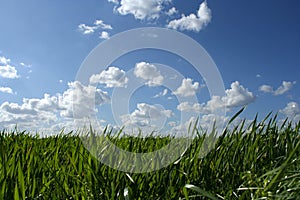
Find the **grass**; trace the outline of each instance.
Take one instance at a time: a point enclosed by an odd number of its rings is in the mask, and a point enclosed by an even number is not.
[[[117,171],[102,164],[85,149],[79,137],[73,134],[60,134],[46,138],[40,138],[36,136],[32,136],[25,131],[0,131],[0,199],[126,199],[152,199],[285,199],[300,199],[300,136],[299,131],[300,123],[296,124],[286,121],[279,126],[275,117],[268,117],[259,123],[255,118],[250,125],[246,126],[244,120],[236,127],[225,129],[218,139],[214,149],[204,157],[198,157],[203,138],[201,134],[193,140],[191,145],[178,161],[157,171],[146,173],[134,174]],[[174,138],[170,137],[157,137],[139,138],[130,136],[122,137],[111,134],[107,130],[104,134],[119,147],[132,152],[147,152],[159,149],[169,143]]]

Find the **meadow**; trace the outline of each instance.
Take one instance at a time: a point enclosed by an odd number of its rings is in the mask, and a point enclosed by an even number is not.
[[[8,131],[4,130],[0,132],[0,199],[122,199],[126,200],[137,199],[143,200],[166,199],[300,199],[300,136],[299,131],[300,123],[296,124],[287,120],[279,125],[276,116],[268,116],[260,122],[255,118],[250,125],[246,125],[245,121],[241,121],[237,126],[225,129],[219,137],[214,148],[203,158],[199,157],[199,153],[205,134],[200,134],[201,129],[196,129],[198,136],[193,140],[191,145],[178,161],[160,170],[147,173],[127,173],[115,170],[101,163],[86,150],[79,136],[73,133],[60,133],[54,136],[44,138],[32,135],[25,131],[15,130]],[[108,129],[103,134],[121,148],[134,152],[146,152],[161,148],[172,140],[172,136],[162,137],[150,137],[142,138],[112,134]]]

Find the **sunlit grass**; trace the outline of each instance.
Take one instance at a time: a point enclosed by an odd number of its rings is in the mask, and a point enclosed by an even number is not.
[[[259,199],[295,199],[300,196],[300,137],[299,133],[300,123],[296,124],[287,121],[279,126],[276,117],[268,117],[259,123],[255,118],[251,124],[246,126],[244,121],[234,128],[227,129],[219,136],[214,149],[203,158],[198,155],[203,141],[203,134],[199,134],[193,141],[191,145],[179,161],[157,171],[147,173],[133,174],[117,171],[102,164],[86,150],[79,137],[75,134],[60,134],[46,138],[30,135],[25,131],[1,131],[0,136],[0,199],[142,199]],[[125,137],[103,133],[120,148],[133,152],[148,152],[157,150],[169,143],[172,137],[155,137],[141,138],[129,136]]]

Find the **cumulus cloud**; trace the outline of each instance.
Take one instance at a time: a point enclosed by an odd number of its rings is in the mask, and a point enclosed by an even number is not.
[[[21,105],[19,105],[15,103],[4,102],[1,106],[0,109],[7,112],[11,114],[15,114],[22,115],[24,114],[29,115],[37,115],[37,111],[30,106],[27,101],[26,103],[24,98],[23,100],[23,104]]]
[[[183,13],[180,19],[175,19],[169,22],[167,26],[167,28],[178,29],[183,31],[184,30],[199,32],[201,30],[209,23],[210,23],[212,17],[211,12],[212,11],[208,8],[207,3],[205,0],[203,3],[201,3],[199,8],[197,12],[197,14],[192,13],[186,17]]]
[[[294,121],[297,122],[300,120],[300,110],[299,105],[295,102],[289,102],[284,108],[279,110],[280,112],[281,113],[285,115],[289,119]]]
[[[90,26],[90,25],[83,24],[83,23],[78,25],[78,27],[79,31],[80,31],[85,35],[94,33],[95,31],[99,29],[106,30],[111,30],[113,29],[111,25],[107,24],[106,24],[101,20],[95,20],[94,25]]]
[[[162,84],[164,79],[164,78],[160,73],[160,72],[154,64],[152,64],[144,62],[139,62],[141,63],[137,63],[134,69],[134,75],[139,78],[141,78],[147,81],[146,84],[147,85],[151,87],[152,86],[158,86]]]
[[[171,8],[165,13],[169,16],[171,16],[177,13],[178,13],[177,9],[174,7]]]
[[[19,76],[15,67],[10,65],[11,64],[9,64],[11,60],[7,58],[4,57],[0,57],[0,77],[12,79],[19,78]]]
[[[259,90],[265,93],[270,93],[276,96],[281,95],[287,92],[292,88],[294,84],[296,84],[295,80],[294,82],[287,81],[283,81],[281,85],[275,90],[274,90],[272,86],[268,85],[261,85],[259,88]]]
[[[4,78],[7,78],[12,79],[19,78],[19,76],[15,67],[10,65],[6,65],[2,66],[0,64],[0,76]]]
[[[207,107],[206,109],[204,102],[203,104],[195,103],[193,104],[189,102],[184,102],[180,103],[177,107],[178,110],[184,112],[182,111],[187,112],[191,112],[202,113],[206,113],[208,112]]]
[[[59,94],[52,96],[45,93],[43,98],[24,98],[21,104],[5,102],[0,105],[0,125],[3,127],[10,127],[18,124],[19,128],[39,129],[42,127],[47,127],[59,122],[59,120],[70,120],[74,118],[81,119],[79,118],[88,117],[95,114],[97,111],[95,106],[110,102],[110,99],[107,93],[93,86],[83,86],[80,82],[76,81],[68,84],[69,88],[61,94]],[[73,115],[73,111],[75,111],[75,116]]]
[[[10,59],[6,58],[2,56],[0,56],[0,64],[7,65],[9,62],[10,64]]]
[[[176,135],[187,135],[189,133],[189,134],[192,132],[189,132],[189,127],[192,125],[192,126],[195,125],[196,119],[195,117],[192,117],[188,119],[188,120],[176,123],[177,122],[173,122],[170,124],[168,125],[172,125],[171,133],[172,131],[172,133],[176,133]]]
[[[193,80],[189,78],[185,79],[183,79],[182,82],[181,86],[174,91],[173,94],[178,95],[185,97],[192,96],[196,94],[196,92],[199,88],[199,84],[198,82],[194,82],[193,84]]]
[[[215,125],[217,133],[219,133],[220,134],[223,129],[223,126],[226,125],[226,124],[230,118],[230,117],[222,115],[215,114],[211,113],[212,114],[208,114],[201,116],[201,119],[199,121],[199,125],[200,125],[202,129],[207,130],[210,132],[212,131],[214,125]]]
[[[210,114],[220,109],[226,108],[230,110],[232,108],[246,105],[254,101],[255,97],[252,92],[245,88],[237,81],[236,81],[231,84],[231,88],[226,90],[225,93],[226,95],[222,97],[220,96],[212,96],[212,98],[206,103],[198,104],[200,103],[195,103],[193,104],[189,102],[184,102],[180,103],[177,107],[178,110],[186,112],[194,112],[204,114]]]
[[[105,31],[103,31],[101,32],[99,37],[102,39],[109,39],[110,37],[109,33]]]
[[[4,93],[13,94],[13,92],[12,88],[8,87],[0,87],[0,92]]]
[[[119,4],[119,0],[108,0],[108,2],[111,2],[115,4]]]
[[[248,91],[248,89],[243,87],[238,81],[236,81],[231,84],[231,88],[226,90],[226,96],[223,98],[222,99],[227,107],[235,107],[247,105],[255,100],[255,97],[252,92]]]
[[[109,2],[114,2],[114,3],[119,5],[120,6],[115,9],[119,14],[123,15],[127,15],[130,14],[134,16],[136,20],[137,19],[142,20],[146,19],[151,20],[156,19],[160,17],[160,14],[164,8],[165,4],[167,4],[172,1],[170,0],[149,0],[145,1],[137,0],[122,0],[119,2],[115,0],[109,0]]]
[[[125,115],[121,116],[121,119],[126,128],[142,129],[147,130],[153,131],[154,129],[161,128],[164,126],[164,122],[165,122],[167,118],[169,118],[173,116],[173,112],[171,110],[167,110],[162,107],[163,106],[157,105],[151,105],[144,103],[141,103],[137,104],[137,109],[135,109],[132,113]]]
[[[68,83],[69,89],[65,91],[62,95],[59,96],[61,105],[64,109],[61,111],[60,115],[63,117],[75,118],[79,118],[88,117],[95,114],[98,110],[95,110],[94,106],[99,105],[110,102],[110,98],[107,93],[107,92],[102,91],[102,90],[90,85],[86,86],[81,84],[78,80],[74,82]],[[73,114],[74,111],[75,117]]]
[[[51,124],[55,123],[58,119],[54,108],[54,110],[49,111],[49,106],[53,106],[57,108],[57,104],[53,105],[48,104],[52,101],[57,100],[57,97],[51,97],[45,93],[45,98],[39,99],[30,99],[24,98],[21,104],[5,102],[0,105],[0,123],[2,127],[9,128],[14,126],[17,124],[19,128],[30,130],[34,130],[34,129],[38,130],[43,127],[49,126]]]
[[[174,121],[170,121],[169,123],[168,121],[168,125],[172,127],[174,127],[178,124]]]
[[[122,70],[116,67],[109,67],[107,70],[103,71],[99,74],[95,74],[90,77],[90,83],[93,84],[98,84],[96,83],[105,84],[107,88],[108,86],[109,88],[114,87],[125,87],[128,82],[128,78],[126,77],[125,76],[125,72]]]
[[[236,81],[232,83],[231,84],[231,88],[226,90],[225,92],[225,96],[222,97],[218,96],[212,96],[211,101],[210,99],[207,103],[207,109],[211,111],[212,112],[214,111],[225,107],[230,110],[231,108],[243,106],[247,105],[251,103],[256,99],[255,95],[246,88],[243,86],[237,81]]]

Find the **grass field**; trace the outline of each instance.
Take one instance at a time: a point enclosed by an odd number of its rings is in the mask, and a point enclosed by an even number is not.
[[[157,171],[137,174],[117,171],[102,164],[85,149],[79,137],[73,134],[61,134],[46,138],[40,138],[36,136],[31,136],[25,131],[1,131],[0,136],[0,199],[114,199],[199,199],[300,199],[300,136],[299,131],[300,125],[287,122],[279,126],[276,117],[272,118],[268,117],[259,123],[256,119],[249,125],[245,125],[242,121],[237,127],[225,130],[218,140],[214,149],[202,159],[198,155],[204,136],[199,136],[194,139],[191,145],[179,161]],[[105,135],[118,146],[131,152],[143,152],[158,149],[170,142],[171,137],[151,137],[142,139],[131,137],[118,137],[111,134]]]

